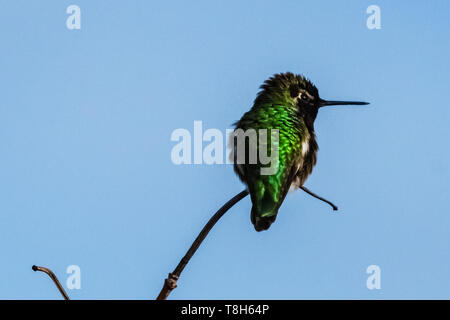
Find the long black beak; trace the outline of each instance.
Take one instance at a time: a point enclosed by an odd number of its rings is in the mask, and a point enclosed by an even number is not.
[[[369,104],[368,102],[352,101],[329,101],[321,99],[319,101],[319,107],[329,106],[338,105],[365,105]]]

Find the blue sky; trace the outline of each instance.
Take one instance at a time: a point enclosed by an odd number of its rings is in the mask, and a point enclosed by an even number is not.
[[[172,299],[357,299],[450,298],[450,219],[448,201],[450,196],[449,105],[450,3],[446,1],[348,1],[344,6],[336,1],[66,1],[9,1],[0,2],[0,238],[0,299],[60,299],[59,294],[46,275],[33,273],[32,264],[50,267],[65,286],[69,264],[81,267],[81,290],[67,290],[72,299],[152,299],[211,214],[243,187],[229,165],[174,165],[169,156],[174,145],[169,136],[178,127],[192,131],[194,120],[202,120],[204,129],[215,128],[224,131],[250,107],[261,83],[274,73],[288,71],[304,74],[316,84],[323,98],[371,101],[370,107],[338,107],[321,110],[315,124],[320,149],[317,166],[305,185],[336,203],[340,209],[336,214],[326,205],[299,191],[288,195],[275,222],[268,232],[255,233],[249,217],[251,205],[248,198],[239,203],[218,223],[184,271]],[[81,7],[81,30],[66,29],[66,8],[73,3]],[[374,264],[381,267],[381,290],[366,289],[366,268]],[[368,30],[366,8],[373,3],[381,7],[381,30]]]

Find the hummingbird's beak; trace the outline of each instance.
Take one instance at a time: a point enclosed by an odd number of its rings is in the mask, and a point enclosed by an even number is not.
[[[321,99],[319,99],[319,107],[329,106],[338,105],[366,105],[370,104],[368,102],[352,101],[329,101]]]

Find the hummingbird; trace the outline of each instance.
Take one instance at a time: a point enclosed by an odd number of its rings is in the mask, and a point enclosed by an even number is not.
[[[317,88],[304,76],[287,72],[273,75],[262,84],[251,109],[243,115],[241,119],[235,123],[234,134],[238,129],[247,130],[252,129],[257,132],[261,129],[278,130],[278,140],[275,145],[278,149],[277,154],[277,170],[273,174],[265,175],[261,174],[261,168],[267,166],[260,162],[248,163],[248,154],[243,164],[236,161],[237,145],[235,136],[232,148],[232,157],[234,157],[234,170],[242,182],[246,185],[252,201],[251,220],[256,231],[267,230],[275,220],[288,191],[300,188],[311,195],[331,204],[336,211],[338,209],[333,204],[311,192],[304,184],[316,164],[318,148],[314,126],[315,119],[320,108],[337,105],[367,105],[367,102],[351,101],[329,101],[321,99]],[[251,148],[258,150],[265,144],[258,139],[252,141],[248,138],[245,142],[245,153],[249,152]]]

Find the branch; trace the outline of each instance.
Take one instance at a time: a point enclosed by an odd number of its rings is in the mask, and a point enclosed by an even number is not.
[[[203,228],[185,255],[181,260],[173,272],[169,274],[167,279],[165,279],[164,285],[156,300],[164,300],[168,297],[172,290],[177,287],[177,282],[179,278],[181,273],[188,263],[209,232],[223,215],[232,207],[238,202],[248,195],[249,193],[246,189],[235,196],[226,203],[214,214]]]
[[[304,186],[301,186],[300,189],[301,189],[310,195],[328,204],[332,207],[334,211],[337,211],[338,209],[338,207],[331,202],[322,197],[321,197],[314,193]]]
[[[46,273],[53,281],[58,289],[65,300],[70,300],[69,296],[68,296],[58,279],[55,275],[51,270],[47,268],[34,265],[32,267],[33,272],[34,271],[40,271]]]
[[[177,287],[177,282],[182,272],[203,241],[214,226],[225,213],[237,203],[249,194],[248,190],[244,190],[236,195],[222,206],[210,219],[198,235],[185,255],[181,260],[173,272],[168,274],[168,278],[164,280],[164,285],[159,294],[156,300],[165,300],[170,295],[171,291]],[[40,271],[46,273],[53,281],[65,300],[70,300],[70,299],[55,274],[48,268],[33,265],[32,268],[35,271]],[[307,193],[314,197],[327,203],[332,206],[334,210],[338,209],[333,203],[317,195],[302,185],[300,188]]]

